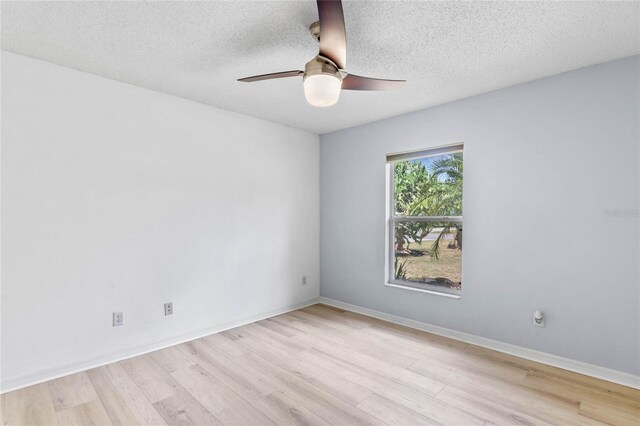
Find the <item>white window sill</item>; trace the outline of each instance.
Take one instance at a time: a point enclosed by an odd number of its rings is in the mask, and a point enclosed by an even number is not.
[[[417,288],[398,284],[390,283],[386,282],[385,285],[386,286],[407,290],[425,293],[455,299],[461,299],[461,295],[452,294],[448,293],[440,292],[433,290]]]

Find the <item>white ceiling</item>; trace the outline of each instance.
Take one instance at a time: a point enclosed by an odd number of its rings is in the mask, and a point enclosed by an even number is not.
[[[12,2],[2,1],[2,48],[65,66],[321,134],[385,118],[574,69],[640,53],[640,2],[491,2],[345,1],[344,6],[348,45],[347,68],[352,73],[381,78],[408,79],[406,86],[398,92],[343,92],[337,106],[323,109],[311,107],[304,100],[301,77],[252,83],[235,82],[239,77],[300,68],[317,53],[318,45],[307,32],[308,25],[318,18],[314,1],[136,2]]]

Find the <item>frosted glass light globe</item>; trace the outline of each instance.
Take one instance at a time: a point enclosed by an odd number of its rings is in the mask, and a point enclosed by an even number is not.
[[[342,81],[337,77],[327,74],[316,74],[305,77],[304,84],[304,91],[307,102],[312,105],[318,107],[326,107],[334,105],[338,101],[340,94]]]

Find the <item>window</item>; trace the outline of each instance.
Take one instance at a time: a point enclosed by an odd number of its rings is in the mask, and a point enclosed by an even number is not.
[[[462,144],[408,154],[387,155],[389,179],[388,250],[388,284],[394,286],[400,286],[459,296],[462,286],[462,223],[463,157]]]

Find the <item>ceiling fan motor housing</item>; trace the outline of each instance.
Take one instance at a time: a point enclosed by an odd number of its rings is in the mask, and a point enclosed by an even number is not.
[[[319,55],[310,61],[305,65],[304,79],[310,76],[314,75],[323,74],[330,75],[339,79],[341,81],[343,77],[338,68],[333,62],[328,59]]]
[[[310,33],[313,38],[318,42],[320,41],[320,23],[319,21],[315,21],[310,25],[309,30]]]

